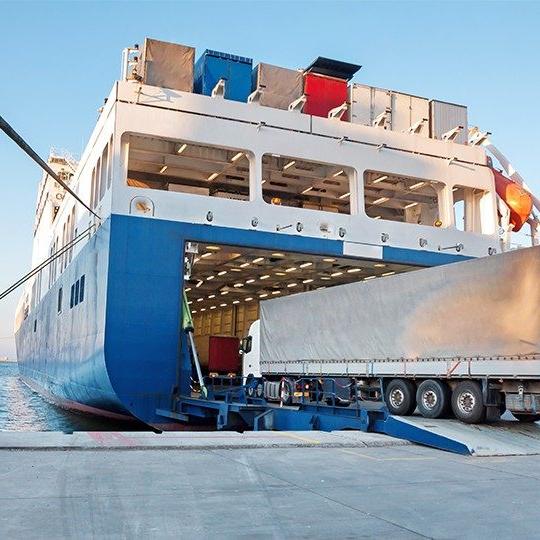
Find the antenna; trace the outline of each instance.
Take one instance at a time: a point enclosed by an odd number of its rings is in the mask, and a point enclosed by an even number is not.
[[[32,159],[51,177],[57,182],[81,204],[93,215],[97,218],[101,219],[66,183],[62,180],[59,177],[24,140],[4,119],[1,115],[0,117],[0,129],[3,131]]]

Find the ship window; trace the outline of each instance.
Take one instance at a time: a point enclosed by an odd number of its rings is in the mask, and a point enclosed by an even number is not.
[[[65,267],[66,258],[66,254],[64,250],[60,256],[60,273],[62,273]],[[66,223],[63,224],[62,237],[62,241],[61,250],[65,248],[66,244]]]
[[[310,161],[293,157],[289,157],[273,154],[264,154],[262,161],[262,185],[263,199],[269,204],[347,214],[351,214],[352,169],[339,165]]]
[[[94,196],[95,204],[96,208],[100,200],[99,195],[101,187],[101,157],[100,157],[97,162],[96,167],[96,175],[95,192]]]
[[[70,245],[72,238],[72,225],[71,218],[72,220],[71,212],[70,212],[67,218],[66,231],[66,241],[67,245]],[[68,250],[65,256],[65,264],[66,268],[67,266],[70,261],[70,253],[71,249],[69,247]]]
[[[75,284],[74,301],[74,305],[76,306],[79,302],[79,281],[77,280]]]
[[[85,286],[85,275],[82,275],[80,279],[79,298],[79,302],[83,302],[84,298]]]
[[[58,291],[57,308],[57,312],[60,313],[61,313],[62,309],[63,289],[61,286]]]
[[[74,283],[71,287],[70,302],[70,309],[74,307],[75,295],[75,285]]]
[[[56,281],[57,276],[58,262],[58,257],[56,257],[53,262],[52,266],[53,274],[53,282]],[[54,245],[54,253],[57,253],[59,250],[60,241],[59,236],[56,236],[56,237]]]
[[[91,207],[96,208],[100,200],[101,178],[101,155],[94,168],[92,173],[91,194]]]
[[[48,271],[49,269],[48,282],[48,289],[50,289],[52,285],[52,266],[53,262],[52,259],[54,251],[54,246],[52,245],[49,250],[49,261],[50,259]]]
[[[106,190],[108,181],[107,178],[109,169],[108,168],[108,143],[104,149],[102,155],[101,162],[100,181],[99,198],[100,202],[102,200]]]
[[[453,186],[453,199],[454,219],[455,227],[459,230],[468,232],[489,233],[489,227],[482,223],[482,216],[484,205],[489,204],[488,197],[488,193],[481,189],[462,186]]]
[[[94,167],[92,171],[91,186],[90,194],[91,200],[91,205],[90,203],[91,208],[95,208],[96,204],[95,198],[96,182],[96,168]]]
[[[113,139],[112,135],[109,141],[108,148],[109,155],[108,153],[108,183],[107,187],[109,188],[111,187],[112,179],[112,174],[113,170],[112,163]]]
[[[73,253],[73,247],[72,243],[76,235],[75,220],[75,207],[73,207],[71,214],[71,222],[69,236],[70,247],[68,257],[69,255],[69,262],[71,262]]]
[[[36,332],[37,330],[37,319],[34,320],[33,331]]]
[[[370,218],[440,227],[448,226],[442,219],[443,213],[442,209],[443,199],[441,195],[444,188],[444,183],[417,178],[408,177],[382,172],[366,171],[364,175],[364,186],[365,208],[366,213]]]
[[[246,201],[249,200],[249,173],[250,165],[246,152],[241,149],[224,148],[181,141],[174,141],[136,135],[130,135],[129,140],[129,150],[127,184],[134,187],[163,190]]]

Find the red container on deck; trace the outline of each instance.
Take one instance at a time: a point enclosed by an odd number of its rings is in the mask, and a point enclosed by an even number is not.
[[[240,355],[239,350],[240,346],[240,342],[239,338],[232,336],[209,336],[208,372],[213,373],[218,373],[222,374],[233,373],[240,373]]]
[[[347,101],[347,81],[345,80],[314,73],[306,73],[304,79],[304,93],[307,99],[303,109],[304,113],[316,116],[327,118],[330,110],[340,106]]]

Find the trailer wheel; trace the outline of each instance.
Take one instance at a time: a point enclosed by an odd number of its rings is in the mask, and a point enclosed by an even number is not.
[[[385,401],[390,414],[402,416],[408,416],[412,414],[416,408],[415,391],[415,386],[413,382],[405,379],[392,379],[387,386],[385,394]]]
[[[290,380],[284,378],[280,382],[279,391],[280,401],[283,406],[291,405],[292,401],[293,393],[292,384]]]
[[[519,413],[515,412],[517,413],[512,413],[515,418],[520,422],[527,423],[531,423],[535,422],[540,421],[540,414],[529,414]]]
[[[483,397],[480,385],[474,381],[462,381],[457,385],[452,394],[452,409],[456,418],[466,423],[474,424],[482,422],[485,418],[486,408],[483,401]]]
[[[441,381],[433,379],[429,379],[422,382],[419,386],[416,395],[416,401],[419,412],[426,418],[439,418],[444,417],[448,413],[450,406],[450,391],[447,385]]]

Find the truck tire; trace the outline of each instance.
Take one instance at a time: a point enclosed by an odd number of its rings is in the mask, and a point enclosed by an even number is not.
[[[515,412],[517,413],[512,413],[515,418],[520,422],[527,423],[531,423],[535,422],[540,421],[540,414],[531,414],[519,413]]]
[[[430,418],[434,419],[443,417],[447,415],[449,411],[451,398],[449,389],[445,382],[433,379],[429,379],[422,382],[418,387],[416,394],[416,401],[419,412],[426,418]]]
[[[412,414],[416,408],[415,389],[414,383],[405,379],[393,379],[387,384],[385,395],[385,401],[390,414],[401,416],[408,416]]]
[[[476,381],[461,381],[455,388],[452,394],[452,409],[457,419],[469,424],[481,423],[485,418],[486,408],[483,401],[483,397],[480,385]]]

